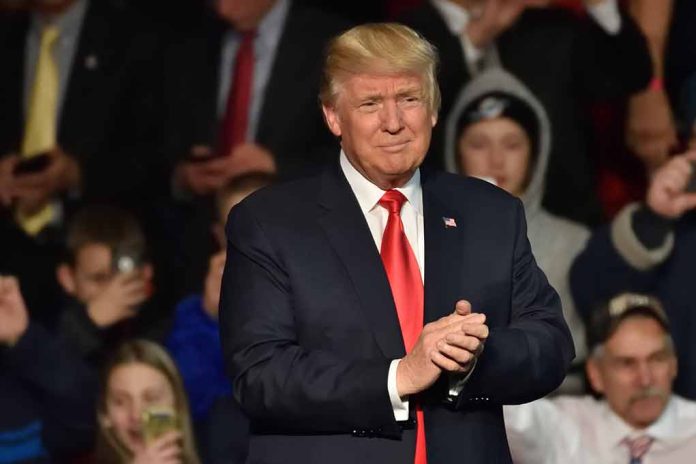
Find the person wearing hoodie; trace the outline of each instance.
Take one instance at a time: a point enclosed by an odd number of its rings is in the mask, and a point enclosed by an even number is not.
[[[569,286],[569,270],[574,259],[584,247],[590,232],[584,225],[550,214],[542,205],[545,177],[552,145],[550,120],[540,101],[516,78],[501,68],[494,68],[485,71],[463,88],[446,123],[445,166],[448,171],[481,178],[495,184],[523,201],[528,227],[528,237],[536,260],[561,298],[564,315],[572,334],[576,352],[576,358],[570,373],[560,388],[564,393],[581,392],[584,388],[582,365],[585,357],[584,324],[575,309]]]

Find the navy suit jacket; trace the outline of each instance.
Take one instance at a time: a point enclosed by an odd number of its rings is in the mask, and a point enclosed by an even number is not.
[[[249,463],[409,463],[414,457],[415,437],[412,422],[396,423],[386,386],[390,361],[406,355],[389,284],[377,249],[359,205],[337,162],[318,175],[258,191],[233,209],[228,222],[228,257],[223,282],[220,317],[223,352],[236,397],[251,421]],[[572,340],[562,316],[559,299],[534,261],[528,241],[522,204],[504,192],[481,181],[437,172],[422,172],[425,240],[425,322],[430,322],[452,313],[457,299],[469,299],[475,312],[485,312],[491,333],[474,372],[456,401],[447,402],[447,376],[417,398],[424,410],[429,463],[511,463],[500,405],[534,400],[558,387],[573,356]],[[454,218],[457,227],[445,227],[444,218]]]

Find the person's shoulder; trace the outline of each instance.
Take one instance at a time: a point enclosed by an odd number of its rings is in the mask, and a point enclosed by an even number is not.
[[[677,415],[681,418],[696,420],[696,401],[682,397],[676,394],[673,394],[671,400],[676,407]]]
[[[541,212],[546,221],[557,233],[561,233],[566,236],[567,239],[575,241],[585,242],[590,237],[590,229],[585,225],[567,218],[553,214],[544,209]]]
[[[238,206],[257,217],[292,218],[317,202],[317,193],[321,187],[321,176],[317,174],[279,182],[262,188],[254,192],[241,201]],[[232,208],[232,214],[238,208]]]
[[[502,189],[486,181],[473,177],[463,176],[442,171],[425,171],[423,179],[424,189],[433,192],[444,201],[449,204],[466,204],[475,203],[481,206],[512,207],[519,203],[519,200]]]

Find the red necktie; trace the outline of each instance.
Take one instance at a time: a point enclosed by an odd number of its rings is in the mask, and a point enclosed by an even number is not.
[[[389,214],[381,245],[381,256],[390,284],[407,353],[411,351],[418,339],[423,327],[424,289],[417,260],[405,234],[403,224],[400,215],[401,208],[406,200],[405,196],[397,190],[388,190],[379,201],[379,204],[387,210]],[[423,411],[420,407],[416,406],[417,431],[416,442],[415,464],[427,464]]]
[[[248,125],[248,119],[253,80],[254,56],[253,44],[254,44],[255,31],[243,32],[240,45],[236,56],[231,87],[228,94],[226,109],[221,129],[220,154],[224,156],[229,154],[232,149],[245,141]]]

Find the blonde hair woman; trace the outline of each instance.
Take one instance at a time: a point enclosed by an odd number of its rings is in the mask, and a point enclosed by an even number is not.
[[[101,392],[97,407],[100,429],[96,452],[96,462],[120,464],[199,464],[194,442],[188,404],[180,376],[173,361],[164,349],[155,343],[144,340],[132,340],[124,344],[114,353],[104,372]],[[148,441],[144,417],[148,410],[172,412],[176,420],[177,427]]]

